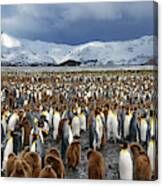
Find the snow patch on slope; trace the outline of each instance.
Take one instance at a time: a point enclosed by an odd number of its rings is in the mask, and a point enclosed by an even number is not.
[[[15,64],[16,65],[55,65],[59,64],[68,60],[72,60],[79,61],[84,65],[88,66],[91,65],[103,65],[101,66],[110,65],[138,65],[145,64],[148,60],[153,58],[154,56],[153,46],[156,40],[156,38],[152,36],[145,36],[138,39],[125,41],[103,42],[95,41],[80,45],[74,46],[63,44],[50,43],[39,41],[33,41],[25,39],[20,39],[14,38],[4,33],[1,35],[2,43],[2,49],[1,60],[3,65]]]
[[[10,36],[5,33],[1,34],[1,41],[2,45],[8,48],[21,47],[21,45],[20,41]]]

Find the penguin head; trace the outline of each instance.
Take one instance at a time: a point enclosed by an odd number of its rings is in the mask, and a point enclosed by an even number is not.
[[[95,116],[99,115],[100,113],[98,108],[96,108],[95,112]]]
[[[38,122],[38,126],[39,128],[43,128],[45,126],[44,122],[46,118],[41,118],[40,122],[39,120]]]
[[[17,159],[14,164],[14,168],[18,174],[19,173],[20,175],[24,174],[24,169],[22,164],[22,160]]]
[[[14,131],[10,130],[9,129],[8,134],[9,138],[13,138],[14,136]]]
[[[128,145],[127,142],[124,142],[124,143],[120,145],[121,150],[127,150],[128,149]]]
[[[8,159],[12,161],[16,160],[17,159],[17,155],[16,157],[15,153],[11,153],[8,155]]]
[[[130,110],[128,106],[126,106],[126,115],[130,115]]]
[[[153,117],[154,115],[154,110],[151,109],[150,112],[150,117]]]
[[[18,115],[20,119],[23,118],[24,114],[24,110],[22,109],[20,109],[18,113]]]
[[[46,165],[45,168],[47,172],[51,172],[52,168],[52,166],[50,165]]]
[[[56,157],[60,158],[60,154],[56,148],[52,147],[53,148],[48,149],[46,154],[52,154]]]
[[[45,156],[44,163],[46,166],[47,164],[52,166],[53,168],[55,160],[56,157],[52,154],[47,154],[49,155]]]
[[[55,108],[56,113],[57,112],[59,112],[59,107],[57,105]]]
[[[49,164],[44,167],[44,171],[48,174],[52,173],[56,176],[54,177],[57,177],[56,173],[52,166],[52,165]]]
[[[78,141],[80,138],[80,136],[76,136],[76,134],[73,138],[74,141]]]
[[[145,152],[143,148],[140,144],[136,143],[131,143],[130,146],[130,148],[133,158],[135,158],[141,154],[143,154]]]
[[[19,111],[18,108],[15,108],[14,110],[14,114],[17,115],[18,115]]]
[[[87,155],[87,159],[88,161],[91,155],[94,151],[95,150],[91,149],[89,150],[88,150]]]
[[[152,136],[149,143],[154,144],[156,140],[155,137],[156,136]]]
[[[84,109],[81,109],[81,114],[84,114]]]
[[[40,120],[40,122],[44,122],[46,120],[46,116],[45,115],[41,115]]]
[[[73,108],[73,113],[76,117],[78,114],[76,109],[74,110]]]

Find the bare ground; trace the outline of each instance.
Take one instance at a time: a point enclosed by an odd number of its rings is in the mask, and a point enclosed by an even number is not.
[[[105,166],[106,170],[105,177],[106,180],[114,180],[119,179],[118,167],[119,151],[119,144],[115,144],[111,143],[108,142],[100,151],[103,155],[105,162]],[[76,170],[68,169],[69,168],[65,167],[65,178],[68,179],[86,179],[88,178],[87,173],[87,163],[88,165],[87,158],[87,152],[89,148],[89,133],[87,130],[86,132],[81,134],[80,143],[81,141],[81,160],[80,164],[77,168]],[[48,138],[45,144],[45,149],[47,149],[51,147],[55,147],[56,148],[60,151],[60,145],[55,142],[52,137],[52,133]]]

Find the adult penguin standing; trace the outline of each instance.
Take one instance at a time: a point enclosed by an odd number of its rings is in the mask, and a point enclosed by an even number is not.
[[[87,104],[86,103],[84,110],[86,118],[86,128],[88,128],[88,119],[90,112],[90,110]]]
[[[132,116],[130,112],[129,108],[126,109],[126,114],[124,124],[124,138],[127,139],[128,139],[129,135],[129,130],[131,118]]]
[[[150,130],[149,135],[150,139],[152,136],[155,136],[156,122],[155,116],[154,115],[154,111],[152,110],[150,110],[150,114],[149,125],[149,132]]]
[[[9,109],[5,110],[3,114],[2,115],[1,126],[3,130],[4,134],[5,135],[6,135],[8,127],[8,121],[11,115],[11,113],[7,110]]]
[[[17,155],[21,152],[22,148],[22,129],[19,121],[18,121],[15,126],[15,128],[13,132],[13,152]]]
[[[13,113],[10,117],[8,121],[8,130],[14,131],[16,123],[19,121],[18,109],[15,109]]]
[[[6,135],[5,134],[4,129],[2,123],[1,124],[1,144],[5,138]]]
[[[30,148],[31,152],[35,152],[39,153],[40,157],[43,159],[45,155],[45,151],[43,146],[43,142],[41,138],[40,137],[40,132],[38,127],[34,127],[32,131],[31,130],[32,134],[31,142],[31,146]]]
[[[59,123],[61,119],[61,118],[58,107],[56,107],[53,117],[53,137],[55,141],[57,139],[58,131]]]
[[[125,107],[123,106],[122,106],[120,114],[120,129],[121,133],[120,131],[121,135],[122,140],[124,137],[124,127],[125,115],[126,115],[125,111]]]
[[[72,120],[72,129],[73,137],[80,137],[80,122],[79,118],[77,114],[77,111],[74,111],[74,116]]]
[[[148,145],[147,152],[148,155],[150,160],[150,164],[152,175],[153,177],[155,174],[155,168],[156,164],[155,166],[156,158],[156,141],[153,135],[150,140]]]
[[[86,129],[86,117],[84,111],[85,110],[82,110],[79,116],[80,122],[80,127],[81,131],[84,131],[85,133]]]
[[[13,138],[13,131],[8,131],[6,142],[5,147],[3,152],[2,165],[2,170],[5,170],[6,168],[6,163],[8,159],[9,154],[12,153],[13,153],[14,146],[13,141],[14,141]]]
[[[107,128],[107,139],[110,140],[111,138],[112,131],[112,127],[113,113],[111,108],[109,105],[108,109],[106,122]]]
[[[101,113],[97,110],[95,111],[96,125],[96,132],[98,137],[98,141],[97,146],[100,150],[101,147],[103,133],[103,125],[102,120],[100,114]]]
[[[129,133],[129,141],[132,142],[137,142],[138,140],[139,134],[140,132],[138,126],[137,115],[136,110],[135,110],[132,115],[131,122],[130,120]]]
[[[49,133],[49,127],[50,129],[49,123],[46,116],[48,115],[45,114],[44,116],[44,112],[42,112],[39,124],[41,125],[39,126],[41,129],[43,136],[43,137],[47,137]]]
[[[121,147],[119,159],[119,167],[120,179],[125,180],[132,180],[133,178],[133,163],[129,148],[127,143],[124,143]]]
[[[73,137],[71,129],[69,124],[69,120],[65,118],[66,119],[62,119],[59,124],[58,133],[57,140],[60,141],[61,139],[61,156],[64,163],[66,162],[66,153],[68,146],[72,143],[73,139]]]
[[[142,118],[140,124],[140,131],[141,143],[143,147],[147,150],[147,139],[148,125],[146,120],[144,119],[146,118]]]
[[[116,106],[114,106],[114,110],[113,111],[110,107],[109,109],[107,119],[107,137],[109,141],[111,138],[112,136],[114,141],[114,144],[119,137],[118,134],[118,120],[117,115]]]
[[[98,141],[98,137],[96,131],[96,122],[94,110],[93,112],[92,110],[89,116],[88,121],[89,136],[89,142],[91,150],[92,149],[96,149],[96,145],[95,145]]]
[[[48,110],[44,110],[41,114],[42,119],[47,123],[49,127],[51,126],[52,122],[52,120],[53,114],[50,114],[50,109]]]
[[[19,154],[20,150],[21,152],[22,146],[22,131],[20,123],[20,117],[23,112],[17,109],[15,109],[13,113],[9,119],[8,124],[8,131],[12,131],[13,143],[13,150],[16,155]]]
[[[118,141],[116,140],[120,138],[118,134],[118,124],[117,111],[117,107],[115,104],[113,114],[113,121],[112,125],[113,129],[112,127],[113,132],[112,130],[113,134],[113,138],[114,142],[115,143]]]

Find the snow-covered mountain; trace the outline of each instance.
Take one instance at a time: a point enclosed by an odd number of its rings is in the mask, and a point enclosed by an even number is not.
[[[62,44],[50,43],[39,41],[35,41],[24,39],[15,38],[6,34],[7,33],[1,33],[1,64],[4,65],[57,65],[62,63],[68,60],[80,61],[82,65],[136,65],[145,64],[148,60],[153,59],[154,53],[153,48],[154,42],[156,38],[152,36],[145,36],[138,39],[125,41],[106,42],[102,42],[96,41],[74,46]]]

